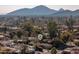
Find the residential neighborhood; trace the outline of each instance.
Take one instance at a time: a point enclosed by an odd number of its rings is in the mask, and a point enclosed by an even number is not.
[[[17,10],[12,11],[4,15],[0,15],[0,54],[79,54],[79,10],[77,10],[73,11],[69,9],[70,10],[62,9],[56,10],[48,8],[48,7],[41,5],[39,6],[37,6],[33,8],[24,8]]]

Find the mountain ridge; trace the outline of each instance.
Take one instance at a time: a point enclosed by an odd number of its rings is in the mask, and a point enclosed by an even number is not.
[[[37,6],[35,7],[30,9],[26,8],[21,9],[13,11],[7,14],[8,15],[48,15],[52,14],[56,12],[56,10],[51,9],[45,6],[39,5],[41,6]]]
[[[33,8],[24,8],[17,10],[11,12],[5,15],[9,15],[22,16],[41,16],[39,15],[44,16],[49,16],[47,15],[52,16],[72,16],[70,15],[75,16],[79,16],[79,9],[78,9],[74,11],[69,10],[65,10],[62,8],[61,8],[58,10],[51,9],[43,5],[38,5],[40,6],[37,6]]]

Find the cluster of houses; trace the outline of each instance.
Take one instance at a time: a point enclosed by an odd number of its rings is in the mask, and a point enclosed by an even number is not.
[[[49,43],[51,43],[51,40],[49,39],[49,33],[47,33],[47,25],[45,24],[44,28],[43,29],[44,31],[43,34],[40,34],[37,36],[36,37],[33,34],[32,37],[23,37],[23,39],[22,38],[20,39],[18,38],[18,40],[16,40],[16,38],[14,38],[14,40],[10,39],[10,34],[9,34],[10,32],[15,32],[21,29],[21,28],[18,27],[12,27],[12,26],[0,26],[0,53],[25,53],[25,52],[22,52],[22,49],[23,51],[26,51],[26,53],[36,53],[37,54],[38,53],[46,54],[47,53],[47,54],[50,54],[51,52],[50,50],[47,50],[51,48],[51,45]],[[79,47],[77,47],[76,45],[75,46],[73,42],[69,42],[67,43],[68,46],[71,46],[69,48],[67,48],[61,51],[61,50],[57,50],[57,52],[58,54],[61,54],[61,53],[66,54],[67,53],[67,54],[70,54],[71,53],[74,54],[75,52],[76,54],[79,53]],[[79,25],[76,25],[72,27],[74,28],[74,31],[78,31],[74,34],[74,40],[78,40],[79,39],[79,31],[76,30],[79,30]],[[64,25],[57,25],[60,26],[58,27],[59,30],[64,31],[68,29],[67,26]],[[42,39],[43,39],[43,35],[45,35],[47,38],[44,39],[43,42],[46,42],[46,43],[40,43],[38,42],[39,41],[41,42]],[[38,28],[41,29],[41,27],[38,27],[38,26],[34,26],[34,28]],[[38,49],[41,51],[42,48],[41,47],[43,47],[44,49],[42,50],[42,52],[39,52]],[[25,48],[26,50],[24,50],[24,46],[28,48]],[[29,44],[27,46],[25,46],[25,44]],[[37,47],[38,49],[35,50],[36,47]],[[24,39],[27,39],[27,40],[24,40]],[[36,43],[37,41],[38,43]],[[30,43],[27,42],[30,42]],[[48,41],[46,42],[46,41]],[[49,42],[47,43],[47,42]],[[31,46],[31,45],[33,45]],[[33,36],[34,36],[34,37]],[[46,40],[45,40],[46,39]],[[49,40],[48,40],[49,39]],[[35,47],[36,46],[36,47]],[[39,46],[39,47],[38,46]],[[28,52],[27,52],[28,51]],[[36,51],[36,52],[35,52]]]

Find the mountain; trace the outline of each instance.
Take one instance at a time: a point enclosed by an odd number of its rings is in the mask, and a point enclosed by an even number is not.
[[[58,12],[63,12],[65,10],[62,8],[60,8]]]
[[[71,16],[72,15],[72,11],[68,10],[64,10],[60,12],[59,10],[57,13],[52,14],[52,16]]]
[[[24,16],[37,15],[48,15],[56,13],[57,11],[49,8],[45,6],[41,5],[40,6],[36,6],[36,7],[30,9],[26,8],[21,9],[17,10],[14,11],[7,14],[8,15],[15,15],[18,16],[16,15]]]
[[[70,15],[75,16],[79,16],[79,10],[72,11],[70,10],[62,10],[61,12],[59,11],[51,15],[54,16],[72,16]]]
[[[79,10],[72,11],[70,10],[65,10],[62,8],[61,8],[58,10],[51,9],[45,6],[41,5],[37,6],[33,8],[25,8],[13,11],[7,14],[9,16],[13,15],[11,16],[15,15],[13,16],[72,16],[70,15],[75,16],[79,16]]]
[[[76,11],[73,11],[72,15],[75,16],[79,16],[79,10],[74,10]]]

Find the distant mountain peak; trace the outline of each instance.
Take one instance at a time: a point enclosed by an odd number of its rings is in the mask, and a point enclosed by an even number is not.
[[[40,6],[37,6],[31,9],[37,9],[38,10],[43,9],[47,9],[45,10],[51,9],[43,5],[38,5]]]
[[[47,15],[52,14],[56,12],[57,12],[57,11],[49,8],[43,5],[38,5],[40,6],[37,6],[33,8],[30,9],[26,8],[21,9],[13,11],[13,12],[8,13],[8,15],[22,15],[23,17],[23,15],[27,16],[32,15]]]
[[[61,12],[65,10],[62,8],[59,9],[60,13]]]
[[[39,6],[35,6],[38,7],[47,7],[44,5],[37,5]]]

